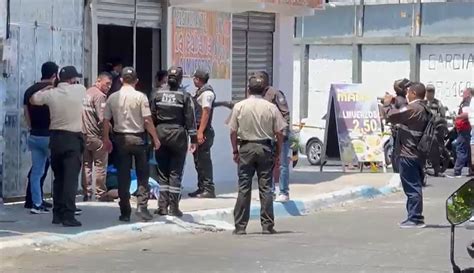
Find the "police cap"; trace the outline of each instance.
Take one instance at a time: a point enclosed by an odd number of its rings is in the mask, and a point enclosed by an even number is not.
[[[256,93],[258,94],[263,92],[265,88],[265,79],[260,75],[254,75],[249,78],[249,85],[248,85],[250,93]]]
[[[133,67],[126,67],[122,69],[121,77],[125,80],[123,81],[130,83],[136,81],[138,78],[136,71]]]
[[[168,77],[171,78],[181,79],[183,76],[183,69],[181,67],[173,66],[168,70]]]

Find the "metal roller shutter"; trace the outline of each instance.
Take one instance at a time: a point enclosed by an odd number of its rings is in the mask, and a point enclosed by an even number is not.
[[[124,26],[133,26],[135,7],[135,0],[97,0],[96,8],[98,24],[108,24]],[[160,0],[137,0],[137,27],[160,28],[162,15],[162,9]]]
[[[233,49],[232,72],[232,100],[237,101],[244,99],[246,95],[247,78],[251,73],[259,71],[266,71],[270,76],[270,82],[272,82],[273,70],[273,33],[275,30],[275,15],[270,13],[247,12],[233,15]]]

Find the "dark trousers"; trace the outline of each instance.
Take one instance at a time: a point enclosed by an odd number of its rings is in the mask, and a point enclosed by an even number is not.
[[[82,155],[84,148],[84,143],[82,133],[77,133],[66,131],[52,131],[50,139],[51,161],[51,166],[54,174],[53,191],[53,201],[54,205],[53,212],[54,216],[66,220],[73,219],[76,208],[75,199],[77,193],[79,174],[81,169]]]
[[[462,174],[462,169],[468,164],[469,167],[471,167],[470,160],[471,162],[470,140],[471,137],[470,132],[458,132],[458,135],[456,141],[456,160],[454,170],[454,176],[458,176]]]
[[[28,177],[28,180],[26,192],[24,207],[27,208],[32,208],[33,205],[31,193],[30,183],[31,167],[30,170],[27,177]],[[46,162],[45,167],[45,169],[40,181],[41,189],[41,196],[43,196],[43,189],[45,178],[46,180],[48,170],[50,166],[50,162],[49,158]]]
[[[423,210],[422,182],[424,176],[423,172],[423,168],[424,164],[418,159],[403,157],[399,157],[399,164],[400,176],[402,184],[403,189],[407,197],[407,202],[406,207],[408,215],[408,220],[415,222],[420,222],[425,220],[422,214]]]
[[[205,142],[198,146],[197,150],[193,153],[195,166],[197,172],[198,180],[198,188],[202,191],[215,192],[215,187],[213,179],[213,168],[211,156],[211,149],[213,145],[214,141],[215,134],[213,129],[209,128],[204,132]]]
[[[148,203],[149,193],[150,191],[148,183],[149,177],[149,166],[148,161],[147,146],[144,138],[144,134],[116,134],[115,138],[116,142],[116,160],[118,175],[118,194],[120,199],[119,203],[122,216],[130,216],[131,212],[130,197],[131,174],[132,164],[134,159],[138,187],[137,198],[138,206],[141,208],[146,208]]]
[[[261,224],[263,229],[271,229],[274,225],[273,198],[272,189],[272,176],[274,161],[272,149],[271,145],[256,143],[247,143],[240,146],[239,154],[240,158],[238,166],[239,183],[238,196],[234,210],[235,229],[246,229],[250,216],[251,195],[252,187],[252,180],[255,173],[257,173],[261,206]]]
[[[158,203],[159,207],[163,209],[169,206],[178,206],[181,195],[181,184],[183,175],[183,171],[187,152],[187,135],[184,128],[174,129],[160,128],[160,140],[162,144],[160,148],[156,153],[156,159],[158,166],[158,179],[160,186],[160,194]]]

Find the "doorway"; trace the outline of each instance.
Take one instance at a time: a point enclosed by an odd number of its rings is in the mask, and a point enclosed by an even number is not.
[[[136,69],[139,79],[136,89],[143,92],[148,95],[152,91],[154,84],[154,72],[161,67],[160,48],[160,30],[151,28],[136,28],[136,56],[134,56],[133,47],[133,27],[110,25],[98,25],[98,72],[107,71],[110,69],[107,65],[111,60],[120,60],[124,67],[133,65],[134,57],[136,62]]]

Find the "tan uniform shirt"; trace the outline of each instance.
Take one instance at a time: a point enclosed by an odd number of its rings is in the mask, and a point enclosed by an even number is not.
[[[144,124],[144,118],[151,116],[150,106],[146,95],[136,90],[130,86],[123,86],[120,90],[112,94],[107,101],[104,114],[104,118],[108,120],[114,119],[114,132],[123,133],[142,133],[145,131]]]
[[[31,98],[31,102],[36,105],[47,105],[49,108],[51,121],[50,126],[50,130],[61,130],[73,132],[82,132],[82,121],[83,103],[85,98],[86,90],[84,86],[79,84],[59,83],[57,87],[49,90],[38,92]]]
[[[236,104],[232,111],[228,124],[232,130],[237,132],[238,136],[241,140],[253,141],[258,140],[271,140],[275,139],[275,133],[283,130],[287,125],[282,115],[276,106],[259,96],[250,96],[250,97]]]

